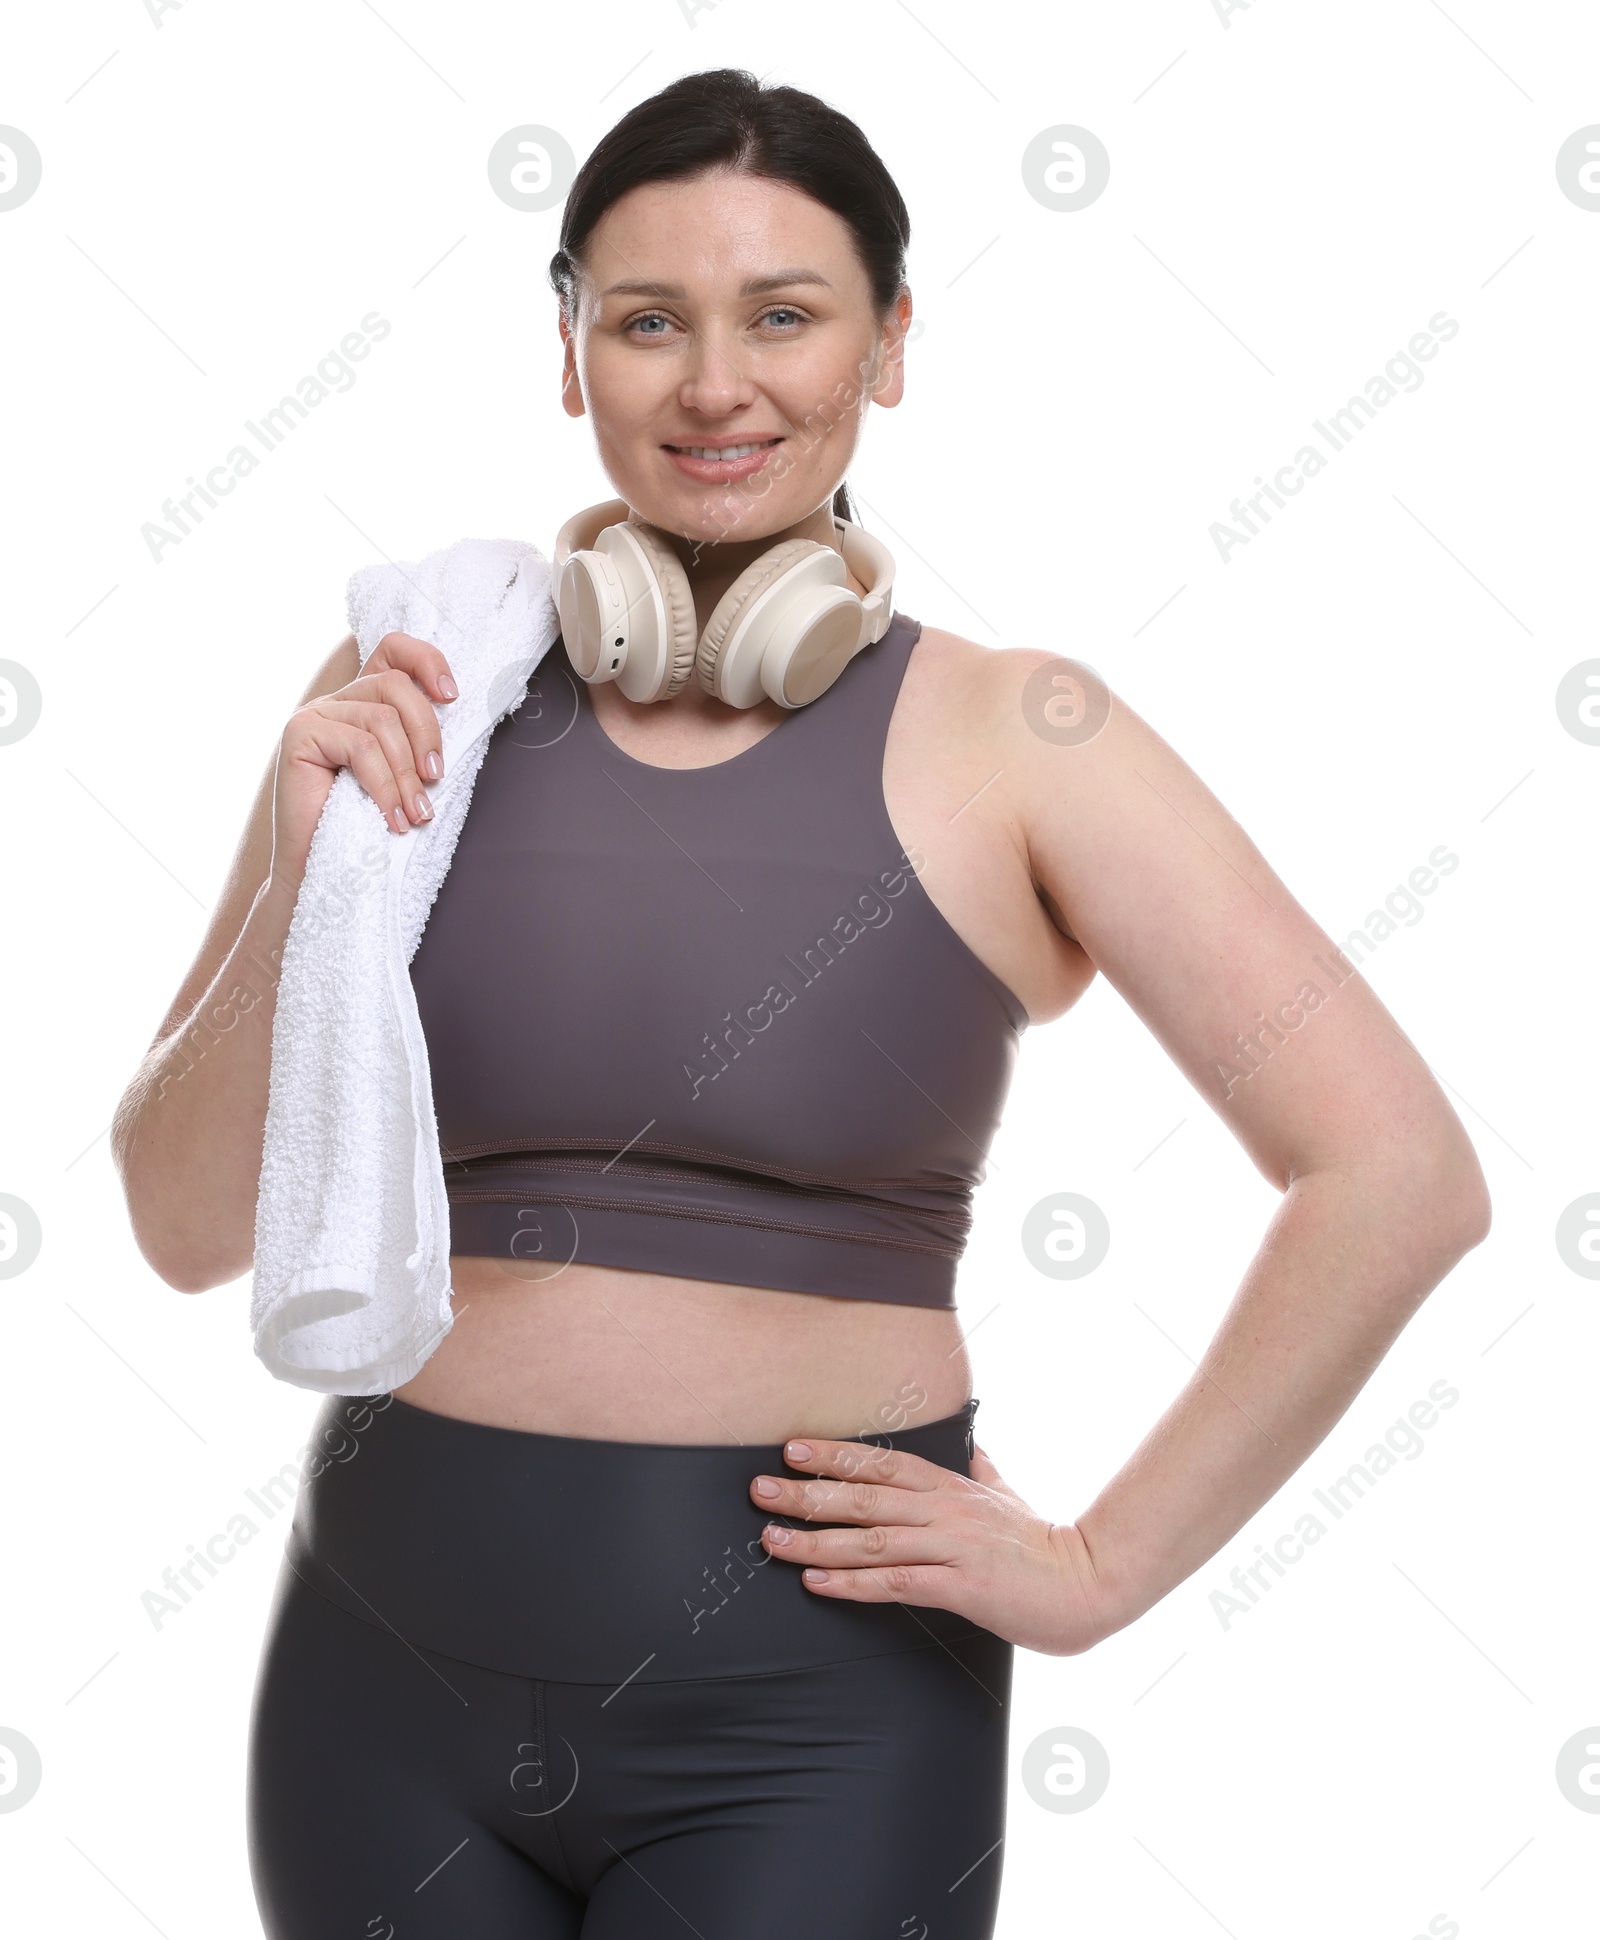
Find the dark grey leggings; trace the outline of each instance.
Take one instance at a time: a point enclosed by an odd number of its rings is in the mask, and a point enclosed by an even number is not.
[[[770,1561],[722,1603],[677,1595],[705,1554],[707,1488],[717,1534],[735,1536],[765,1520],[751,1503],[719,1499],[737,1477],[782,1470],[781,1450],[583,1442],[459,1424],[394,1402],[304,1487],[264,1646],[251,1726],[248,1811],[251,1870],[267,1940],[763,1940],[989,1940],[1001,1881],[1012,1646],[979,1627],[938,1620],[939,1639],[906,1646],[932,1612],[826,1603],[804,1591],[792,1566]],[[551,1667],[588,1672],[596,1637],[639,1673],[553,1679],[504,1661],[516,1648],[500,1620],[521,1596]],[[643,1542],[643,1567],[611,1515],[617,1486],[633,1493],[652,1476],[683,1513]],[[948,1449],[956,1418],[879,1440]],[[763,1654],[832,1655],[837,1659],[751,1671]],[[607,1530],[608,1542],[572,1553],[573,1530]],[[453,1500],[467,1533],[435,1520]],[[498,1666],[433,1647],[442,1639]],[[651,1604],[663,1570],[673,1596]]]
[[[992,1636],[764,1676],[608,1686],[526,1680],[411,1647],[290,1578],[273,1620],[258,1693],[250,1767],[250,1854],[257,1898],[268,1940],[658,1940],[987,1940],[994,1930],[1001,1871],[1011,1647]]]

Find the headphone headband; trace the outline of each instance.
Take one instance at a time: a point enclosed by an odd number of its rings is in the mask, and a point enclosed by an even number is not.
[[[862,603],[869,622],[868,643],[881,638],[893,616],[890,601],[895,570],[894,561],[880,541],[853,522],[830,513],[846,563],[853,576],[868,589]],[[630,518],[631,509],[625,500],[613,499],[581,510],[566,521],[556,538],[554,565],[557,575],[572,552],[591,549],[600,532],[615,523],[646,524]]]

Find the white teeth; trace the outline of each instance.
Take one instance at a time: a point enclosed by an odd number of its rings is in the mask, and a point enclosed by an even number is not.
[[[721,448],[691,447],[677,447],[682,453],[701,459],[721,461],[742,458],[766,447],[767,441]]]

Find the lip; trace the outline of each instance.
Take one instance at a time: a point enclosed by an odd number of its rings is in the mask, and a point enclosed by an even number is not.
[[[782,436],[775,436],[757,451],[737,459],[701,459],[665,444],[662,448],[670,462],[684,475],[701,482],[722,482],[739,480],[758,472],[782,445]],[[728,447],[755,441],[750,434],[693,440],[706,448]]]

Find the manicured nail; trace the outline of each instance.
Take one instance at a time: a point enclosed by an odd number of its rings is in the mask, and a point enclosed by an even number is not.
[[[431,781],[440,779],[442,772],[442,762],[438,751],[429,750],[424,756],[422,765],[425,778]]]
[[[824,1569],[809,1567],[802,1572],[803,1577],[809,1582],[818,1583],[824,1583],[829,1580],[829,1572]]]
[[[417,821],[425,822],[431,819],[433,814],[431,803],[425,793],[419,793],[414,799],[414,814]]]
[[[458,691],[452,679],[446,674],[439,677],[438,685],[441,695],[447,700],[455,700]]]
[[[407,832],[410,826],[404,810],[397,806],[387,812],[387,819],[392,829],[398,834],[403,834]]]
[[[786,1454],[789,1459],[799,1462],[809,1461],[813,1455],[811,1444],[801,1441],[787,1443]]]
[[[791,1544],[793,1539],[793,1532],[783,1525],[772,1524],[767,1527],[766,1534],[770,1542],[777,1546],[787,1546]]]
[[[761,1496],[771,1498],[778,1496],[780,1492],[779,1484],[770,1478],[761,1477],[756,1479],[755,1485],[756,1493]]]

